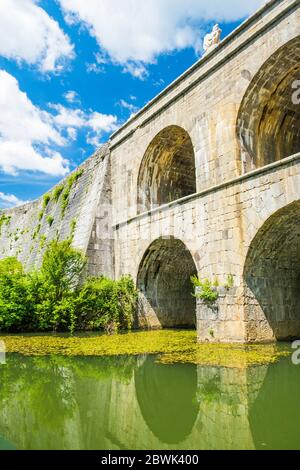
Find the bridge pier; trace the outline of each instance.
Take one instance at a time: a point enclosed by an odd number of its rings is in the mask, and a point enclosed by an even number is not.
[[[212,303],[197,299],[196,317],[197,319],[197,338],[199,342],[238,342],[243,343],[247,342],[247,329],[244,314],[244,301],[241,289],[235,287],[230,289],[220,288],[217,289],[219,297],[216,302]]]

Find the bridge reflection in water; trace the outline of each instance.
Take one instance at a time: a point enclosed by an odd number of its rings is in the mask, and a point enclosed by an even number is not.
[[[288,358],[275,365],[235,368],[204,367],[184,364],[166,365],[156,363],[154,357],[104,358],[36,358],[13,355],[8,357],[7,366],[0,369],[0,436],[4,448],[33,449],[251,449],[290,449],[300,448],[298,429],[300,410],[298,402],[300,394],[300,370]]]

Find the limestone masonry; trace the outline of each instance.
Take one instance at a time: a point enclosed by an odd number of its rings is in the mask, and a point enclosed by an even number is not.
[[[110,142],[100,149],[75,172],[41,199],[0,214],[0,257],[17,256],[29,269],[39,263],[47,242],[57,236],[61,238],[73,237],[73,244],[84,251],[88,258],[88,274],[93,275],[105,274],[115,278],[130,273],[136,281],[140,292],[138,320],[140,326],[148,328],[197,326],[199,341],[251,342],[288,339],[300,336],[300,0],[273,0],[268,3],[155,98],[112,136]],[[215,284],[218,299],[212,304],[193,297],[190,277],[194,274]]]

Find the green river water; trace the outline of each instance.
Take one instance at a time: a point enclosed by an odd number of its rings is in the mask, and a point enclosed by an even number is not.
[[[174,449],[300,449],[299,423],[300,419],[300,366],[293,365],[290,357],[282,357],[274,364],[248,365],[241,367],[224,367],[185,363],[165,364],[158,361],[158,355],[149,355],[93,357],[53,355],[35,356],[7,353],[6,364],[0,365],[0,449],[95,449],[99,450]]]

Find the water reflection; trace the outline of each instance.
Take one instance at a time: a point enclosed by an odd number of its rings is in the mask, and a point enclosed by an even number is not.
[[[197,389],[197,367],[194,365],[183,365],[175,367],[156,363],[154,358],[150,357],[145,360],[142,366],[137,369],[135,377],[136,394],[140,409],[146,424],[152,432],[161,442],[171,444],[178,444],[186,439],[191,433],[198,415],[198,411],[199,407],[196,401]]]
[[[300,448],[300,441],[297,435],[297,426],[300,413],[297,401],[300,394],[300,368],[292,365],[289,358],[275,365],[237,369],[210,367],[200,367],[182,364],[172,365],[157,364],[154,357],[84,358],[49,357],[39,358],[8,355],[7,366],[0,366],[0,448],[37,449],[205,449]]]
[[[266,378],[255,400],[251,405],[249,419],[251,428],[253,435],[256,448],[261,449],[283,449],[292,450],[300,448],[299,422],[300,422],[300,408],[299,404],[300,396],[300,366],[291,365],[289,361],[284,361],[274,366],[270,366],[267,372]]]

